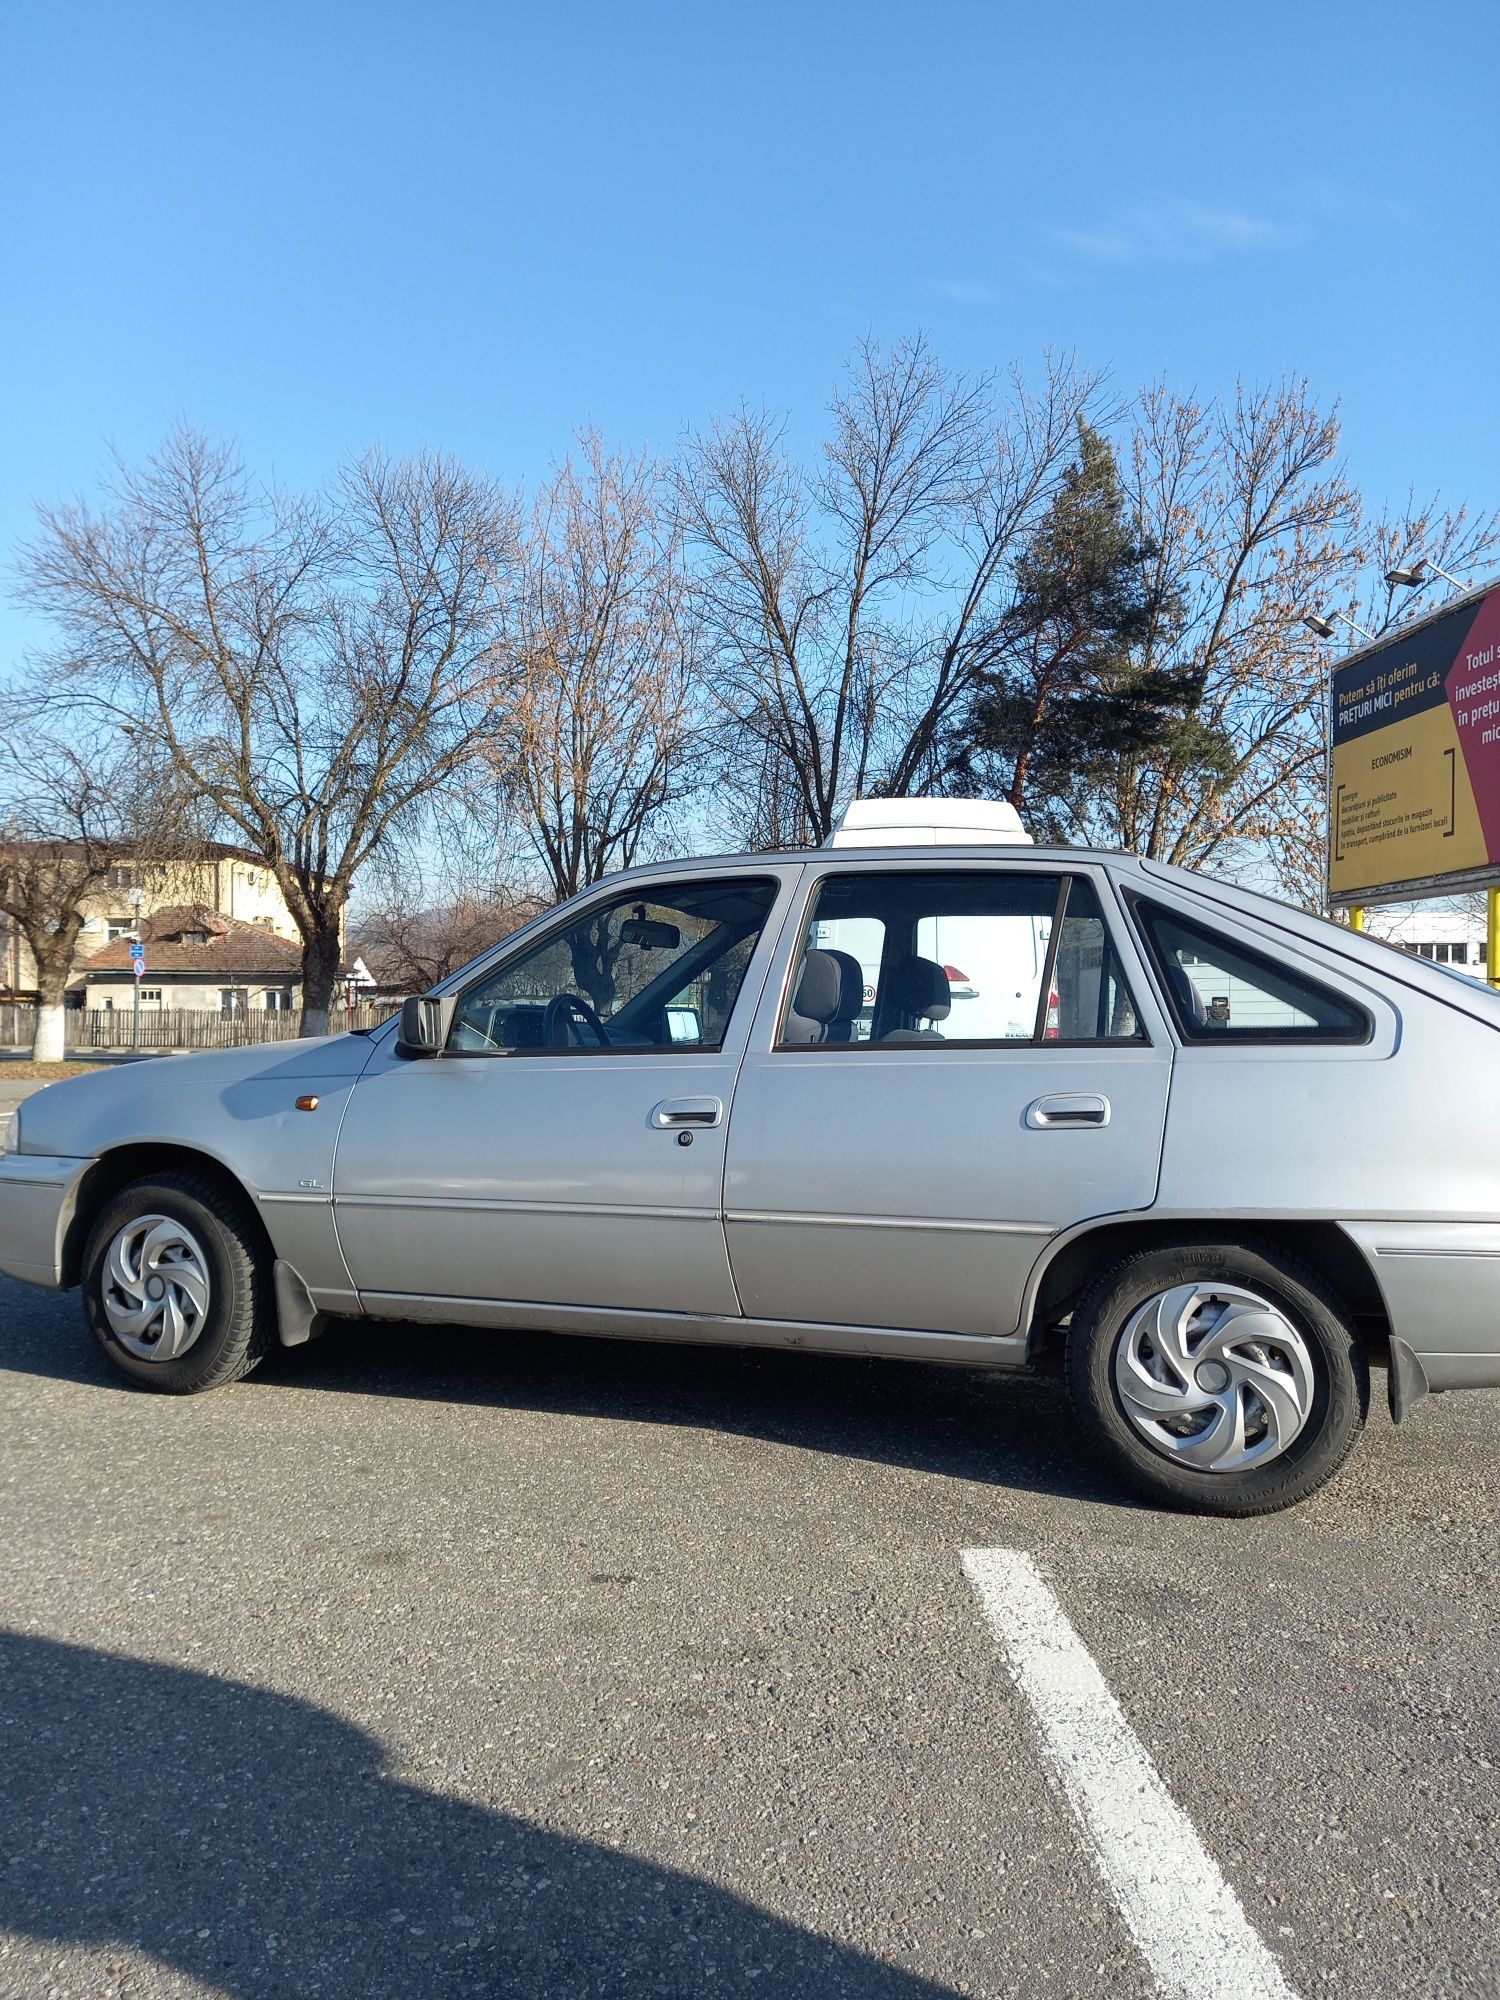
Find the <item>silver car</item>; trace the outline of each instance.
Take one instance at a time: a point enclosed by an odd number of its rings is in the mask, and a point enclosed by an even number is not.
[[[1115,1466],[1157,1498],[1230,1515],[1272,1510],[1308,1495],[1349,1456],[1367,1411],[1370,1363],[1383,1364],[1397,1422],[1429,1391],[1500,1384],[1500,996],[1364,937],[1219,882],[1118,854],[1035,848],[942,821],[849,833],[819,851],[688,860],[626,872],[548,913],[372,1033],[143,1062],[52,1086],[23,1103],[0,1156],[0,1269],[44,1287],[81,1286],[88,1323],[111,1364],[134,1383],[180,1394],[235,1381],[276,1342],[304,1343],[330,1315],[781,1347],[1017,1369],[1064,1364],[1080,1426]]]

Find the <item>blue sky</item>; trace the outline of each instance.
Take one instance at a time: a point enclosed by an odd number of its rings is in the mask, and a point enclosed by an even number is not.
[[[683,426],[743,399],[787,412],[795,438],[812,439],[838,362],[856,336],[926,329],[945,358],[975,369],[1069,347],[1125,390],[1156,373],[1209,394],[1297,370],[1344,410],[1350,468],[1369,493],[1499,500],[1496,87],[1500,10],[1489,4],[1021,7],[961,0],[860,4],[482,4],[453,0],[164,5],[148,0],[12,0],[0,17],[0,550],[7,564],[37,499],[90,491],[109,444],[140,454],[180,416],[240,439],[249,460],[291,482],[316,478],[347,448],[442,445],[515,480],[537,476],[584,418],[623,441],[669,444]],[[0,672],[36,629],[0,608]]]

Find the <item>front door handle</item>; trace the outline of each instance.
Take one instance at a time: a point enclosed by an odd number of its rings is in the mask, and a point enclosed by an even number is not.
[[[1111,1109],[1109,1100],[1102,1095],[1078,1093],[1046,1096],[1034,1101],[1027,1109],[1024,1122],[1028,1128],[1036,1130],[1088,1127],[1099,1128],[1109,1124]]]
[[[657,1129],[707,1128],[719,1126],[723,1118],[723,1103],[718,1097],[686,1097],[659,1102],[650,1113],[650,1124]]]

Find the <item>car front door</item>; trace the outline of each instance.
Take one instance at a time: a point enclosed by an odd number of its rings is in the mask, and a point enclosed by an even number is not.
[[[854,863],[813,870],[767,987],[739,1080],[726,1169],[726,1233],[743,1312],[748,1318],[1004,1336],[1016,1331],[1026,1279],[1047,1239],[1081,1219],[1149,1207],[1158,1183],[1172,1047],[1122,953],[1120,916],[1102,869],[1036,863]],[[861,1000],[857,1015],[834,994],[846,988]]]
[[[489,1317],[475,1305],[552,1304],[628,1312],[733,1315],[737,1310],[720,1215],[724,1145],[737,1067],[791,885],[799,869],[701,875],[681,873],[596,896],[479,972],[459,994],[447,1047],[433,1060],[407,1057],[386,1037],[354,1091],[341,1133],[334,1172],[335,1219],[350,1274],[369,1311],[440,1313],[448,1301],[455,1317]]]

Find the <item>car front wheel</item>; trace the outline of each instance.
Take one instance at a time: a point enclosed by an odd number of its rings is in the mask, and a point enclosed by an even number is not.
[[[83,1295],[87,1322],[112,1366],[135,1385],[182,1395],[220,1386],[248,1374],[265,1352],[273,1319],[269,1262],[253,1222],[241,1204],[212,1180],[189,1173],[165,1172],[123,1188],[107,1202],[90,1230],[83,1261]]]
[[[1273,1511],[1303,1499],[1338,1471],[1357,1441],[1368,1403],[1368,1376],[1363,1350],[1347,1312],[1315,1273],[1269,1246],[1247,1243],[1194,1244],[1136,1252],[1100,1275],[1075,1311],[1068,1338],[1067,1371],[1074,1407],[1103,1452],[1134,1484],[1159,1501],[1224,1515],[1243,1516]]]

